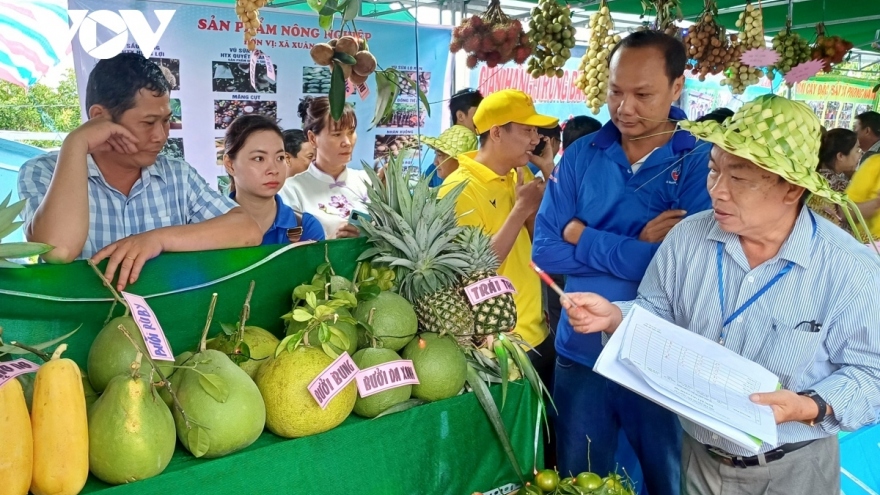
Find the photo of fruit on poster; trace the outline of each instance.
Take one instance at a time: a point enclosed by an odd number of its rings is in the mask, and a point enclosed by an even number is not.
[[[212,84],[214,92],[257,93],[276,93],[276,85],[278,70],[277,65],[273,64],[276,75],[276,82],[268,78],[266,63],[258,63],[255,68],[255,82],[256,88],[251,85],[250,76],[250,63],[212,61]]]
[[[257,114],[261,114],[277,120],[277,101],[232,100],[215,100],[214,104],[215,120],[215,130],[224,130],[231,124],[234,119],[242,115]]]
[[[225,137],[215,137],[215,144],[216,164],[219,168],[224,166],[223,158],[225,153]]]
[[[171,98],[170,105],[172,113],[170,121],[170,129],[182,129],[182,124],[181,101],[179,98]]]
[[[431,76],[431,72],[425,72],[405,71],[404,73],[413,81],[418,83],[419,88],[423,93],[428,94]],[[403,80],[400,96],[407,97],[417,97],[418,95],[417,91],[412,86],[408,80]]]
[[[423,106],[419,105],[415,102],[411,103],[405,103],[395,102],[392,111],[391,116],[385,121],[379,123],[379,127],[394,128],[408,128],[423,127],[425,124],[426,112]],[[419,108],[422,111],[418,112]]]
[[[404,166],[415,165],[417,169],[420,152],[420,148],[417,136],[413,135],[376,135],[375,139],[373,169],[377,170],[386,165],[389,159],[402,155],[404,156]]]
[[[172,138],[168,138],[165,145],[161,151],[160,154],[176,159],[185,160],[183,138],[179,137],[174,137]]]
[[[328,67],[313,67],[307,66],[303,68],[302,91],[306,94],[328,94],[330,89],[331,77],[331,73]]]
[[[180,62],[178,59],[160,58],[152,58],[149,59],[158,65],[169,82],[172,90],[180,90]]]

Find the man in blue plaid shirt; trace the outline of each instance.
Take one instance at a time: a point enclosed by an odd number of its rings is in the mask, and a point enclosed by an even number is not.
[[[124,53],[110,59],[99,61],[88,79],[85,102],[90,120],[68,135],[59,151],[34,158],[21,167],[18,178],[19,196],[28,201],[22,214],[28,240],[50,244],[55,249],[42,256],[46,262],[64,263],[87,257],[97,262],[109,258],[105,275],[111,280],[119,269],[117,286],[120,290],[137,279],[145,262],[165,251],[194,251],[260,245],[262,233],[254,220],[230,199],[211,189],[197,171],[186,162],[159,155],[168,138],[170,117],[170,85],[158,66],[138,54]]]

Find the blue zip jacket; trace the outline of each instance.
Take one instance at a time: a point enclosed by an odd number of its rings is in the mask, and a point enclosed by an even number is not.
[[[620,144],[621,134],[613,123],[608,122],[597,132],[579,139],[565,150],[562,161],[548,180],[543,200],[537,215],[532,255],[536,264],[548,273],[567,275],[565,292],[594,292],[612,301],[635,300],[640,282],[659,244],[637,240],[647,223],[665,210],[683,209],[689,216],[712,207],[707,188],[708,162],[711,144],[697,140],[689,133],[677,129],[672,139],[652,153],[635,174]],[[600,334],[575,334],[563,310],[558,326],[555,343],[558,354],[591,368],[602,349]],[[575,217],[587,225],[576,246],[563,240],[564,227]],[[682,110],[672,107],[670,119],[679,120],[687,118]]]

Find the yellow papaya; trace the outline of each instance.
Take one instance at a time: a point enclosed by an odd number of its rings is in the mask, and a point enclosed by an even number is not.
[[[26,495],[31,484],[33,464],[33,443],[30,419],[24,394],[21,385],[17,379],[13,379],[0,386],[0,436],[3,440],[4,451],[0,458],[0,481],[0,495]]]
[[[54,353],[50,361],[44,364],[37,373],[34,388],[31,419],[32,424],[34,453],[31,489],[34,495],[76,495],[81,491],[87,481],[89,464],[87,410],[80,369],[72,360],[59,357],[67,348],[66,344],[61,344]]]

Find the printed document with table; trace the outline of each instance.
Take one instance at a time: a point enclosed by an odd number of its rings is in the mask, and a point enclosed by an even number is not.
[[[753,404],[748,398],[751,393],[776,391],[779,386],[778,377],[761,366],[710,340],[666,321],[638,306],[633,308],[606,344],[595,366],[596,372],[614,381],[750,450],[758,452],[763,441],[773,445],[777,444],[777,428],[771,407]]]

